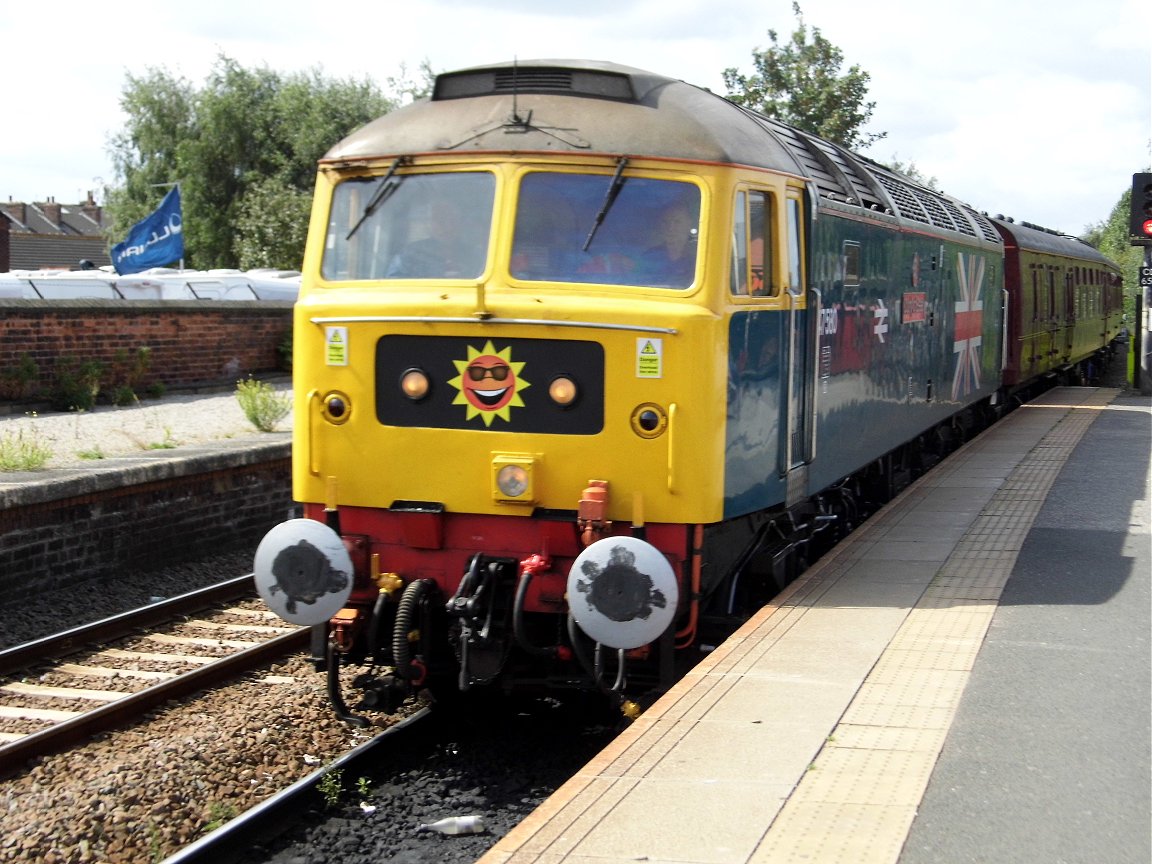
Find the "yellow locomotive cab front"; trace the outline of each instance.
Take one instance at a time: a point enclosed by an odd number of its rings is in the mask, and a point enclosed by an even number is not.
[[[701,366],[722,370],[723,332],[702,285],[705,256],[696,256],[702,196],[698,176],[638,167],[615,206],[628,218],[629,236],[622,238],[610,212],[604,228],[596,213],[565,213],[566,238],[542,247],[541,219],[555,232],[561,221],[548,191],[583,189],[590,206],[599,207],[612,180],[611,162],[577,166],[465,163],[411,164],[387,182],[423,182],[430,196],[466,195],[472,217],[488,232],[461,242],[468,248],[432,274],[369,217],[372,184],[342,194],[342,188],[362,181],[335,170],[322,176],[312,228],[327,238],[310,244],[306,281],[296,311],[294,367],[298,385],[294,492],[299,501],[321,501],[334,477],[340,506],[388,507],[397,501],[433,500],[450,512],[528,515],[539,509],[572,509],[589,478],[589,463],[621,493],[612,500],[612,519],[630,519],[635,495],[651,520],[685,522],[719,519],[723,457],[715,434],[724,382],[699,375]],[[689,200],[678,212],[684,242],[694,244],[687,272],[664,277],[679,287],[656,287],[637,258],[660,243],[659,199],[643,208],[628,196]],[[439,211],[415,228],[404,219],[404,230],[426,249]],[[383,207],[402,206],[398,190]],[[566,253],[583,264],[559,264]]]

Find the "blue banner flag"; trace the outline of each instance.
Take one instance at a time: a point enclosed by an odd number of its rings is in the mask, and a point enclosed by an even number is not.
[[[113,247],[111,255],[113,266],[118,274],[123,275],[139,272],[154,267],[167,265],[184,257],[181,202],[179,188],[174,186],[154,212],[131,228],[125,241]]]

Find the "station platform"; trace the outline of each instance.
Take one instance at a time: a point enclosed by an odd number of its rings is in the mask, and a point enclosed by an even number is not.
[[[1148,398],[1101,388],[1059,388],[1018,409],[908,488],[765,607],[482,858],[482,864],[604,864],[614,862],[697,864],[990,862],[1147,864],[1152,858],[1152,613],[1149,499],[1152,415]]]

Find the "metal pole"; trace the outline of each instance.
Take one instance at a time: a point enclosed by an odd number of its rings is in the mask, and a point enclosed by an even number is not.
[[[180,180],[174,182],[150,184],[151,188],[170,188],[175,187],[180,192],[181,202],[183,197]],[[184,260],[183,256],[179,260],[179,267],[182,272],[184,269]]]
[[[1142,295],[1138,293],[1135,297],[1135,320],[1129,335],[1130,343],[1129,349],[1132,359],[1125,358],[1126,367],[1131,361],[1132,369],[1132,376],[1131,385],[1134,390],[1141,390],[1143,376],[1141,366],[1141,359],[1143,355],[1142,347],[1144,343],[1144,329],[1142,325],[1144,304]]]
[[[1136,356],[1133,385],[1144,395],[1152,395],[1152,245],[1144,245],[1144,258],[1140,274],[1140,291],[1137,296],[1137,315],[1134,329],[1137,342],[1135,346]]]

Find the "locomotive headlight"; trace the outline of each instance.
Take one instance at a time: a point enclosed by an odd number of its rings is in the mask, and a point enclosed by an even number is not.
[[[347,395],[339,391],[331,391],[322,398],[322,415],[328,422],[338,425],[345,423],[350,417],[352,408],[350,399]]]
[[[496,501],[506,503],[528,504],[535,503],[534,478],[535,459],[531,456],[498,454],[493,457],[492,465],[493,475],[493,497]]]
[[[568,408],[575,403],[579,395],[579,388],[573,379],[564,374],[553,379],[549,386],[549,396],[556,405],[562,408]]]
[[[502,495],[509,498],[516,498],[522,495],[527,491],[529,483],[528,474],[522,466],[509,465],[502,467],[497,476],[497,486]]]
[[[664,408],[654,403],[644,403],[634,408],[631,415],[630,422],[633,432],[643,438],[655,438],[661,436],[667,427],[668,421],[667,414]]]
[[[413,401],[420,401],[428,395],[431,387],[430,381],[426,373],[418,368],[408,368],[401,377],[400,386],[405,396]]]

